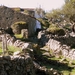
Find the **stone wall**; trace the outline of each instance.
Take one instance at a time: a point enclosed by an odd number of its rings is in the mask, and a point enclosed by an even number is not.
[[[0,56],[0,75],[35,75],[35,67],[34,67],[32,59],[27,55],[26,56],[22,56],[16,55],[18,56],[2,56],[4,57]]]
[[[69,48],[71,47],[65,44],[60,44],[62,43],[54,39],[49,39],[48,43],[45,45],[47,45],[49,49],[51,49],[54,54],[60,56],[60,55],[64,57],[64,58],[68,58],[72,60],[75,60],[75,49]]]
[[[12,27],[10,26],[16,22],[23,21],[28,23],[28,27],[27,25],[28,28],[29,34],[30,35],[34,34],[35,30],[34,31],[35,23],[35,19],[27,15],[21,13],[13,10],[13,9],[3,6],[0,6],[0,27],[4,28],[8,27]]]
[[[60,55],[64,57],[62,58],[68,58],[72,60],[75,60],[75,37],[69,36],[60,36],[49,34],[44,31],[40,31],[38,34],[39,45],[40,44],[47,47],[46,48],[45,50],[48,50],[50,53],[50,50],[52,54],[59,57]]]
[[[33,43],[24,42],[20,40],[15,39],[17,38],[12,37],[8,34],[6,34],[7,40],[7,44],[12,46],[13,45],[16,47],[23,48],[21,49],[26,51],[21,52],[19,51],[18,51],[12,54],[14,55],[10,56],[12,55],[6,56],[0,56],[0,75],[61,75],[61,73],[60,73],[56,70],[52,69],[54,68],[48,69],[46,67],[42,66],[40,66],[37,62],[33,60],[34,57],[35,59],[34,55],[31,55],[34,53],[30,53],[33,51],[32,44]],[[28,51],[25,50],[30,49],[32,51],[28,53]],[[1,37],[0,39],[2,42],[2,38]],[[2,35],[0,36],[0,37],[4,36]],[[33,58],[31,57],[33,56]]]

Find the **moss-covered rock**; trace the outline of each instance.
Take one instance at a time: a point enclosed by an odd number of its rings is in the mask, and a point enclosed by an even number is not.
[[[28,29],[28,27],[27,23],[23,21],[18,21],[20,22],[15,22],[15,23],[11,25],[11,29],[12,28],[14,33],[16,34],[20,34],[22,29]]]
[[[47,27],[45,28],[49,27],[49,22],[48,21],[43,19],[39,19],[40,23],[41,23],[42,27]]]
[[[51,24],[47,30],[47,32],[52,34],[56,34],[60,36],[61,35],[65,35],[65,31],[61,28],[60,28],[54,24],[52,24],[52,26]]]

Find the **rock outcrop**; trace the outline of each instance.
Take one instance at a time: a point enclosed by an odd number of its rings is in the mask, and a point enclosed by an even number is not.
[[[54,68],[48,69],[44,66],[40,66],[36,61],[35,62],[31,56],[31,51],[30,53],[26,52],[24,52],[28,49],[32,51],[33,51],[32,46],[32,44],[30,43],[26,43],[16,39],[15,37],[12,37],[8,34],[6,34],[7,44],[12,46],[12,45],[16,47],[22,48],[22,50],[25,50],[23,53],[19,51],[15,52],[11,57],[11,55],[7,56],[0,56],[0,75],[55,75],[53,74],[57,75],[61,75],[61,73],[60,73],[56,70],[52,69]],[[0,36],[1,38],[3,35]]]
[[[46,50],[51,50],[51,51],[55,56],[60,56],[60,55],[63,56],[64,58],[68,58],[72,60],[75,60],[75,49],[72,48],[74,47],[75,44],[75,38],[69,35],[69,36],[64,35],[64,36],[57,36],[57,35],[48,34],[48,33],[46,33],[46,31],[41,31],[41,32],[39,32],[38,37],[40,37],[40,40],[39,43],[41,43],[43,46],[46,46],[47,48]],[[69,33],[68,34],[69,34]],[[38,38],[39,39],[39,38]]]
[[[23,21],[27,23],[27,27],[25,28],[28,28],[29,36],[35,33],[35,19],[27,15],[16,11],[11,8],[4,6],[0,6],[0,27],[3,28],[12,27],[10,26],[16,22]],[[23,27],[23,29],[24,29],[24,28]]]

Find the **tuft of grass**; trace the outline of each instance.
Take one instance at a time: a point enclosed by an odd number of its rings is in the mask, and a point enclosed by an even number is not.
[[[17,51],[21,51],[21,48],[12,46],[8,46],[8,53],[12,55],[13,53]]]
[[[22,34],[15,34],[15,37],[21,39],[22,38]]]
[[[43,63],[42,61],[42,66],[46,66],[47,70],[48,69],[52,68],[55,69],[60,72],[64,75],[75,75],[75,71],[73,67],[75,66],[73,64],[75,63],[74,60],[72,65],[69,65],[69,61],[71,61],[69,59],[65,59],[63,62],[59,62],[63,57],[62,55],[60,58],[54,57],[56,56],[50,57],[52,56],[48,57],[44,56],[47,57],[44,59],[47,59],[51,61],[57,61],[59,63],[57,64],[56,62],[57,65],[50,64],[46,62],[47,63]],[[44,51],[40,51],[43,53],[44,53]],[[60,67],[60,64],[64,64],[62,65]],[[59,68],[58,66],[59,64]],[[64,65],[64,66],[63,67],[63,65]]]
[[[64,74],[62,75],[70,75],[70,72],[66,70],[61,72]]]
[[[7,51],[4,53],[9,53],[7,54],[11,55],[15,52],[17,51],[21,51],[21,48],[12,46],[7,46]],[[4,54],[3,53],[2,47],[2,43],[0,43],[0,55]]]
[[[75,68],[71,71],[71,75],[75,75]]]
[[[15,34],[15,37],[20,40],[23,41],[29,42],[33,40],[23,38],[22,34]]]

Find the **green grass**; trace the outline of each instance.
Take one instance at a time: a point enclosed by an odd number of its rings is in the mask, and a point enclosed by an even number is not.
[[[17,47],[13,46],[7,46],[7,52],[10,54],[8,55],[12,55],[14,52],[18,51],[21,51],[21,49]],[[0,41],[0,55],[4,54],[3,53],[2,47],[2,43]],[[15,37],[21,39],[22,39],[22,35],[20,34],[16,34]]]
[[[13,55],[13,53],[17,51],[21,51],[21,48],[16,47],[12,46],[7,46],[7,51],[4,53],[8,53],[9,55]],[[2,45],[0,42],[0,55],[2,55],[3,54]]]
[[[51,69],[52,68],[58,71],[59,72],[60,72],[64,75],[70,75],[68,74],[73,73],[71,75],[75,74],[75,73],[74,69],[70,70],[71,69],[67,69],[69,68],[65,66],[59,66],[51,64],[45,63],[44,65],[42,62],[42,66],[44,66],[48,69]],[[52,58],[52,60],[53,60],[53,59]],[[54,58],[54,60],[55,60],[55,59]],[[56,60],[57,60],[57,59],[56,58]],[[72,72],[72,70],[73,70],[73,71]]]
[[[57,70],[63,73],[63,75],[71,75],[69,74],[74,75],[75,75],[75,68],[69,69],[68,67],[72,67],[72,65],[69,65],[68,61],[71,61],[67,59],[67,60],[62,61],[67,63],[67,67],[64,66],[58,66],[46,63],[44,64],[42,61],[42,66],[46,66],[48,70],[49,69],[52,68]],[[12,46],[8,46],[8,52],[11,56],[14,52],[18,51],[21,51],[21,49],[17,47]],[[51,57],[53,58],[47,57],[48,60],[54,60],[60,62],[58,61],[62,59],[61,58]],[[15,37],[23,40],[22,35],[21,34],[17,35],[19,34],[15,35]],[[0,54],[2,54],[2,44],[0,42]],[[46,52],[44,51],[39,50],[42,52],[41,54],[38,50],[37,54],[41,56],[42,53]],[[75,64],[75,61],[73,61],[73,64]],[[40,60],[40,62],[41,62],[41,61]]]
[[[52,68],[55,69],[60,72],[64,75],[75,75],[75,68],[74,70],[75,61],[73,61],[73,62],[70,66],[69,63],[70,59],[66,59],[61,62],[62,63],[59,62],[59,61],[64,57],[61,56],[60,58],[54,57],[56,56],[50,57],[44,56],[46,60],[47,59],[51,61],[57,61],[58,62],[61,64],[64,63],[62,64],[66,64],[61,66],[59,65],[54,65],[49,63],[43,63],[42,61],[42,66],[44,66],[48,69]],[[40,52],[43,52],[41,53],[47,52],[45,50]]]
[[[22,34],[15,34],[15,37],[20,40],[22,41],[29,42],[33,40],[23,38]]]
[[[22,38],[22,34],[15,34],[15,37],[21,39]]]
[[[75,68],[71,71],[71,75],[75,75]]]
[[[20,48],[13,46],[7,46],[7,52],[12,55],[13,53],[17,51],[21,51],[21,48]],[[25,41],[30,41],[28,39],[24,39],[22,38],[22,34],[15,34],[15,37],[20,40]],[[0,41],[0,55],[3,53],[2,50],[3,52],[2,47],[2,43]]]
[[[65,70],[66,71],[62,71],[63,75],[69,75],[71,73],[69,71]]]
[[[12,46],[8,46],[8,53],[12,55],[13,53],[17,51],[21,51],[21,48]]]

